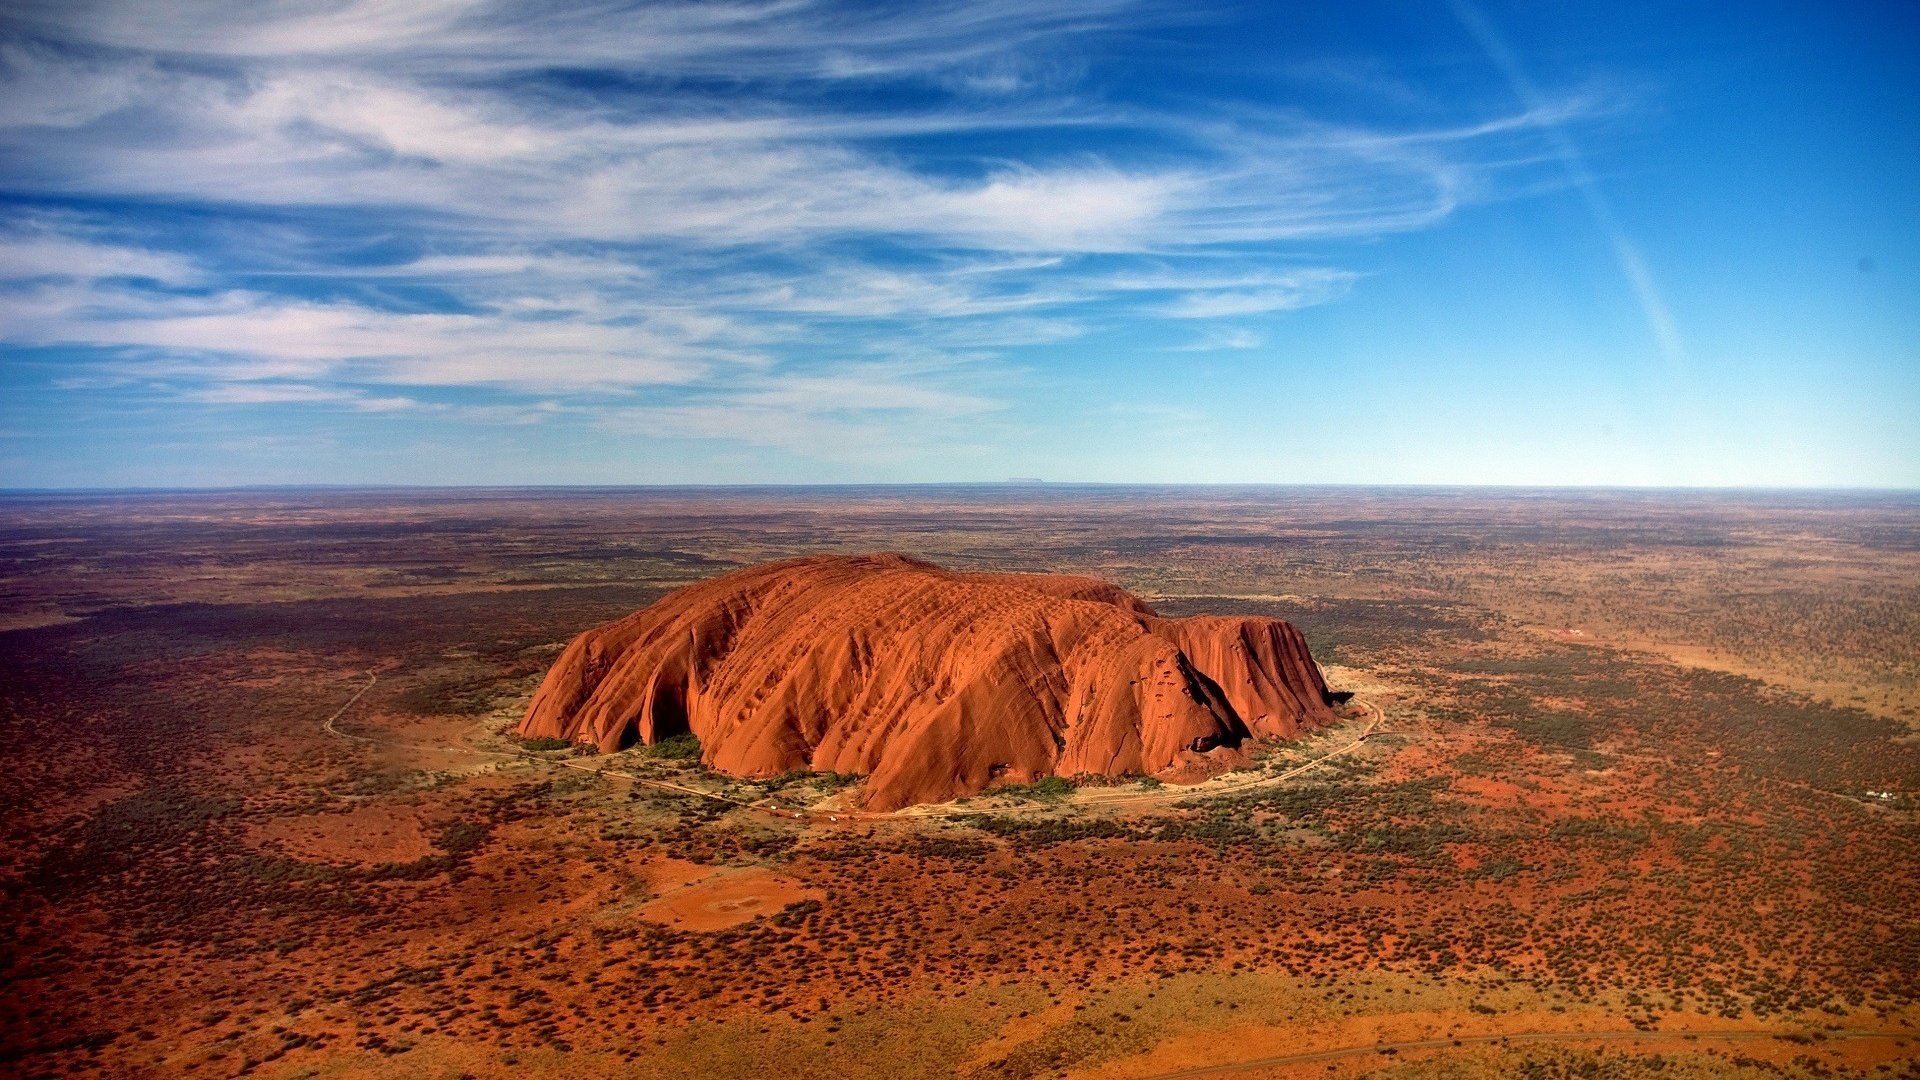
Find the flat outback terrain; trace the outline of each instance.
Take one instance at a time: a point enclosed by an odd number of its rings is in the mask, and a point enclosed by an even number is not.
[[[0,833],[0,1074],[32,1076],[916,1078],[1920,1076],[1920,496],[1869,494],[983,486],[873,489],[281,491],[0,499],[0,723],[7,755]],[[687,736],[605,752],[514,732],[568,641],[691,583],[772,559],[896,552],[954,570],[1085,574],[1129,589],[1163,617],[1275,615],[1298,626],[1336,694],[1331,719],[1192,787],[1116,775],[1002,784],[957,801],[862,810],[860,776],[803,772],[747,780],[707,769]]]

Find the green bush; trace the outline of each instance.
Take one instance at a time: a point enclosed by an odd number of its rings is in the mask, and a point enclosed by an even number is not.
[[[648,756],[656,758],[674,760],[697,759],[701,754],[701,747],[697,738],[690,733],[681,733],[667,738],[645,747],[643,752]]]
[[[994,793],[1040,802],[1055,802],[1063,799],[1075,790],[1075,785],[1070,779],[1059,776],[1046,776],[1029,784],[1009,786],[997,789]]]
[[[520,739],[519,744],[522,749],[530,751],[545,751],[566,749],[573,745],[570,740],[558,738],[544,737]]]
[[[435,844],[450,855],[463,855],[475,852],[486,843],[491,833],[491,827],[488,823],[460,821],[447,825],[436,838]]]

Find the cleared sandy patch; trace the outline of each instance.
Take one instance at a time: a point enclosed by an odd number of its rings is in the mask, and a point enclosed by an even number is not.
[[[636,909],[640,917],[676,929],[692,931],[712,931],[739,925],[757,916],[774,914],[790,905],[807,899],[823,900],[823,893],[760,868],[712,871],[702,878],[679,886]],[[669,876],[676,868],[663,868]]]

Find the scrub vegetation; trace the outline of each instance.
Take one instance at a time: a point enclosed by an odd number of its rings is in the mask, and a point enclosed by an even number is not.
[[[4,1071],[21,1075],[447,1075],[1150,1077],[1188,1067],[1272,1059],[1272,1076],[1911,1076],[1920,1033],[1920,754],[1914,657],[1920,654],[1920,504],[1898,497],[952,489],[915,492],[348,494],[8,499],[0,535],[0,595],[21,626],[0,633],[0,722],[11,750],[0,858],[10,909],[0,961]],[[1386,722],[1354,750],[1297,775],[1220,795],[1053,778],[923,813],[870,817],[846,812],[860,778],[802,773],[743,780],[707,771],[692,736],[601,755],[510,734],[533,689],[568,638],[715,571],[811,551],[902,550],[960,568],[1091,573],[1137,591],[1167,615],[1248,612],[1285,617],[1306,631],[1333,684],[1385,710]],[[1243,780],[1271,780],[1354,740],[1365,716],[1352,709],[1338,727],[1279,747]]]

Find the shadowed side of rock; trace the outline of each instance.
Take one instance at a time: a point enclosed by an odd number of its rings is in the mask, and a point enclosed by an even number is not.
[[[1293,738],[1333,719],[1328,704],[1331,697],[1319,667],[1312,658],[1303,635],[1290,623],[1272,618],[1203,615],[1179,619],[1155,619],[1150,622],[1156,633],[1174,642],[1196,667],[1220,687],[1233,711],[1256,738],[1280,740]]]

